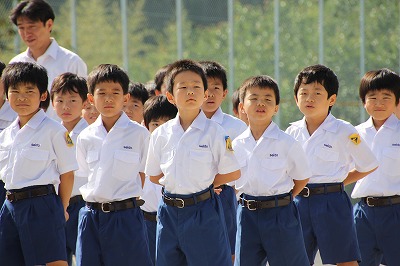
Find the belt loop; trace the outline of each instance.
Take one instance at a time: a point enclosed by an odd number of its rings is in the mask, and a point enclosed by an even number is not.
[[[275,203],[275,207],[278,207],[279,205],[278,201],[278,197],[276,195],[274,198]]]
[[[136,198],[132,198],[133,204],[135,209],[137,206],[138,208]]]
[[[212,183],[210,187],[209,187],[211,198],[212,199],[214,199],[215,192],[214,191],[214,186]]]
[[[327,194],[327,186],[329,185],[325,184],[324,185],[324,194]]]
[[[344,184],[342,181],[340,185],[341,185],[341,193],[344,193],[345,192],[344,188]]]

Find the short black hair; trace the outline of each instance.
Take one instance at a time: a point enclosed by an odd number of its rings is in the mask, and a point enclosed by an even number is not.
[[[193,72],[197,74],[201,77],[203,84],[205,92],[208,88],[207,83],[207,79],[204,71],[201,65],[198,63],[192,60],[188,59],[182,59],[184,60],[179,60],[171,64],[169,68],[168,67],[167,84],[167,91],[172,94],[173,94],[173,89],[175,78],[178,74],[184,72],[188,71]]]
[[[67,72],[58,76],[53,80],[50,95],[51,100],[53,101],[55,93],[59,93],[63,94],[69,92],[78,93],[81,98],[83,102],[87,100],[88,89],[87,87],[86,80],[82,77],[80,77],[73,73]]]
[[[391,70],[386,68],[381,68],[383,69],[369,71],[362,77],[359,88],[359,96],[363,104],[365,104],[365,98],[367,93],[371,91],[377,91],[385,89],[391,91],[395,95],[396,101],[396,106],[399,102],[400,94],[400,76]]]
[[[48,3],[42,0],[26,0],[21,2],[12,10],[10,15],[10,19],[14,25],[17,25],[17,19],[20,17],[25,17],[33,21],[41,21],[44,25],[51,18],[54,22],[55,16],[54,11]]]
[[[212,61],[200,61],[199,63],[201,64],[203,68],[207,78],[212,78],[219,79],[222,83],[223,87],[223,91],[227,89],[227,80],[226,71],[224,67],[220,64],[218,62]]]
[[[237,90],[234,91],[232,95],[232,104],[233,110],[235,110],[236,112],[240,112],[239,111],[238,107],[240,102],[239,93],[240,92],[238,88]]]
[[[132,97],[141,101],[144,106],[145,102],[149,99],[149,93],[144,84],[143,84],[139,82],[132,82],[134,83],[130,83],[129,87],[128,92],[130,95],[132,100]]]
[[[154,80],[155,86],[155,90],[161,92],[161,88],[163,84],[164,80],[165,76],[166,77],[168,69],[170,65],[170,64],[164,66],[159,69],[158,70],[155,75]]]
[[[169,102],[165,95],[157,95],[159,96],[154,96],[147,100],[144,106],[143,113],[144,111],[144,122],[145,126],[149,129],[149,125],[152,120],[156,120],[162,118],[172,119],[172,118],[176,117],[178,111],[176,107],[177,106],[175,106]]]
[[[89,93],[93,95],[96,85],[103,82],[110,82],[119,83],[123,90],[124,95],[128,93],[129,85],[130,81],[127,73],[123,69],[116,65],[112,64],[100,64],[91,71],[88,76],[87,81]]]
[[[1,60],[0,62],[0,78],[2,75],[2,73],[6,66]]]
[[[7,67],[3,70],[2,79],[4,85],[6,96],[8,93],[9,88],[13,88],[20,84],[31,84],[37,87],[41,95],[47,92],[48,80],[47,72],[45,68],[39,64],[27,62],[15,62],[17,63],[12,63],[6,66]]]
[[[262,89],[266,89],[267,88],[272,89],[275,95],[275,104],[279,106],[280,100],[280,95],[278,85],[276,81],[270,77],[266,75],[261,75],[257,76],[254,76],[247,79],[243,82],[239,89],[239,94],[240,102],[244,102],[244,99],[246,95],[247,90],[250,88],[258,87]]]

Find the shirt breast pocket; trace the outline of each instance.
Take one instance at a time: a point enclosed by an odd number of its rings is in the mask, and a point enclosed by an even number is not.
[[[190,158],[190,176],[196,179],[198,178],[201,179],[209,179],[213,168],[212,164],[213,156],[211,152],[212,151],[204,150],[190,150],[189,156]]]
[[[338,162],[339,160],[339,153],[333,150],[322,148],[316,148],[315,153],[314,162],[312,162],[312,168],[313,174],[322,175],[333,175],[339,168]]]
[[[266,158],[262,160],[261,161],[261,165],[260,169],[261,173],[259,173],[263,183],[267,183],[270,186],[277,183],[285,173],[286,171],[286,159]]]
[[[26,148],[21,151],[21,158],[22,162],[21,167],[21,172],[23,177],[29,179],[37,178],[41,173],[45,171],[48,162],[49,156],[49,152],[45,150]]]
[[[115,151],[114,156],[112,173],[113,177],[117,178],[117,179],[125,181],[132,180],[136,178],[139,172],[139,170],[140,158],[139,153],[134,152],[120,151]]]
[[[400,173],[400,149],[396,148],[387,148],[383,150],[382,156],[382,160],[380,161],[380,165],[378,169],[381,168],[382,172],[386,175],[393,177],[399,177]]]

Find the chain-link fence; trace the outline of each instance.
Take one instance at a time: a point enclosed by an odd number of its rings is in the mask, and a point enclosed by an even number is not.
[[[310,1],[272,0],[120,0],[48,0],[56,14],[53,35],[61,45],[78,53],[87,63],[89,70],[101,63],[115,63],[127,69],[132,80],[143,82],[153,79],[157,69],[179,58],[191,58],[197,60],[217,60],[227,68],[230,90],[236,89],[245,78],[258,74],[267,74],[276,79],[280,86],[282,99],[279,114],[275,119],[284,130],[291,121],[302,117],[294,103],[292,89],[295,76],[305,66],[318,63],[322,63],[333,69],[339,77],[340,85],[338,101],[332,112],[335,116],[357,124],[366,119],[365,113],[358,99],[358,85],[361,76],[368,70],[387,67],[398,72],[399,60],[400,7],[398,0],[365,1],[361,0],[314,0]],[[15,55],[26,48],[8,19],[9,11],[17,4],[17,0],[1,0],[0,5],[0,60],[7,62]],[[231,112],[228,99],[223,106],[224,111]]]

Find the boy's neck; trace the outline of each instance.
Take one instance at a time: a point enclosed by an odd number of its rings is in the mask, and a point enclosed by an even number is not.
[[[19,127],[22,128],[31,118],[37,114],[41,109],[40,108],[35,112],[26,116],[22,116],[20,115],[18,116],[19,122]]]
[[[117,120],[121,117],[122,114],[122,110],[119,116],[107,117],[105,117],[100,114],[103,124],[103,125],[108,133],[109,132],[115,124]]]
[[[179,118],[181,126],[182,127],[184,131],[186,131],[199,114],[200,110],[200,109],[198,110],[191,110],[179,111]]]
[[[263,121],[262,123],[258,123],[250,122],[249,120],[249,125],[252,135],[256,141],[258,141],[264,133],[267,128],[268,128],[272,121],[273,120],[269,120],[268,122]]]
[[[374,126],[377,131],[379,130],[386,121],[388,118],[387,118],[384,120],[377,120],[372,117],[372,121]]]
[[[4,99],[0,99],[0,108],[2,108],[3,104],[4,106],[5,100]]]
[[[63,126],[69,131],[67,132],[71,132],[79,122],[81,119],[81,117],[79,117],[77,118],[72,121],[66,122],[62,121]]]
[[[215,114],[218,109],[212,112],[207,112],[203,110],[204,113],[208,119],[211,119],[214,114]]]
[[[307,117],[305,118],[306,122],[307,129],[309,133],[310,136],[314,133],[325,120],[329,114],[327,116],[323,117]]]

